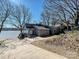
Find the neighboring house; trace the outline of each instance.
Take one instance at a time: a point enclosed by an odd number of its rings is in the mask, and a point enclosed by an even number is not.
[[[65,27],[65,26],[60,24],[56,24],[56,25],[50,27],[50,34],[53,35],[57,35],[61,33],[64,33]]]

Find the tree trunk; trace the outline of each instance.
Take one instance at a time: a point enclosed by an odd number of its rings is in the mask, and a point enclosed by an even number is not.
[[[6,20],[6,17],[4,21],[3,19],[0,29],[0,33],[1,33],[3,26],[3,25]]]
[[[75,26],[78,26],[79,16],[79,11],[77,11],[77,17],[75,21]]]
[[[75,26],[78,26],[78,17],[75,21]]]
[[[23,33],[23,31],[24,30],[20,29],[20,32]]]
[[[3,26],[1,24],[0,33],[1,33]]]

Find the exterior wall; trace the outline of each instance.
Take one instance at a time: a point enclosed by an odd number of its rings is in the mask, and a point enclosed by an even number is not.
[[[49,34],[49,30],[47,29],[37,29],[36,27],[36,32],[37,36],[48,36]]]
[[[28,30],[28,37],[32,37],[36,36],[35,29],[36,28],[31,28],[29,29]]]

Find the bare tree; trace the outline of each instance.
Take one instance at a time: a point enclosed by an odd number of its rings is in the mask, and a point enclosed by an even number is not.
[[[28,8],[27,8],[23,5],[18,5],[20,6],[15,6],[15,8],[12,14],[12,15],[11,19],[14,19],[10,21],[12,22],[11,23],[12,25],[19,29],[21,33],[22,33],[25,27],[25,24],[30,22],[31,18],[31,14]]]
[[[12,10],[12,6],[9,1],[10,0],[0,0],[0,33],[2,29],[5,22],[10,15]]]
[[[50,24],[50,12],[49,14],[48,10],[44,10],[44,11],[41,15],[42,24],[47,25],[49,26]]]
[[[78,25],[79,17],[79,0],[45,0],[44,9],[48,9],[46,10],[51,11],[49,12],[53,14],[49,15],[57,19],[58,18],[65,21],[70,20],[74,21],[76,26]]]
[[[50,25],[54,25],[58,19],[59,18],[61,18],[59,17],[63,18],[60,16],[61,15],[57,13],[59,12],[57,11],[53,8],[53,4],[47,0],[45,0],[44,3],[44,8],[42,13],[41,16],[42,23],[49,26]],[[58,15],[60,15],[58,17],[57,15]]]

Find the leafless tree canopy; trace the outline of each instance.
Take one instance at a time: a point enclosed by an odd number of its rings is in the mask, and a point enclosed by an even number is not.
[[[11,19],[13,18],[13,20],[11,20],[11,24],[20,30],[21,32],[21,34],[25,27],[25,24],[30,22],[31,18],[31,14],[28,8],[27,8],[23,5],[18,5],[20,6],[15,6],[13,13],[10,15],[12,16]]]
[[[48,22],[50,22],[52,19],[53,24],[55,22],[53,20],[61,20],[66,21],[70,20],[75,22],[75,25],[78,25],[79,17],[79,0],[45,0],[44,3],[44,9],[42,14],[42,18],[45,24],[46,20]],[[49,16],[49,21],[47,20],[48,17],[46,17],[46,14]],[[48,11],[48,15],[47,13]],[[45,19],[45,18],[46,18],[46,19]]]
[[[0,33],[3,27],[4,23],[11,14],[12,9],[13,9],[11,4],[10,4],[9,0],[0,0]]]
[[[28,8],[26,8],[23,4],[15,5],[17,4],[13,5],[9,0],[0,0],[0,33],[3,27],[5,22],[9,22],[11,25],[16,27],[20,29],[21,31],[21,33],[24,27],[25,23],[29,23],[31,18],[31,13]],[[9,19],[9,21],[6,20]]]

